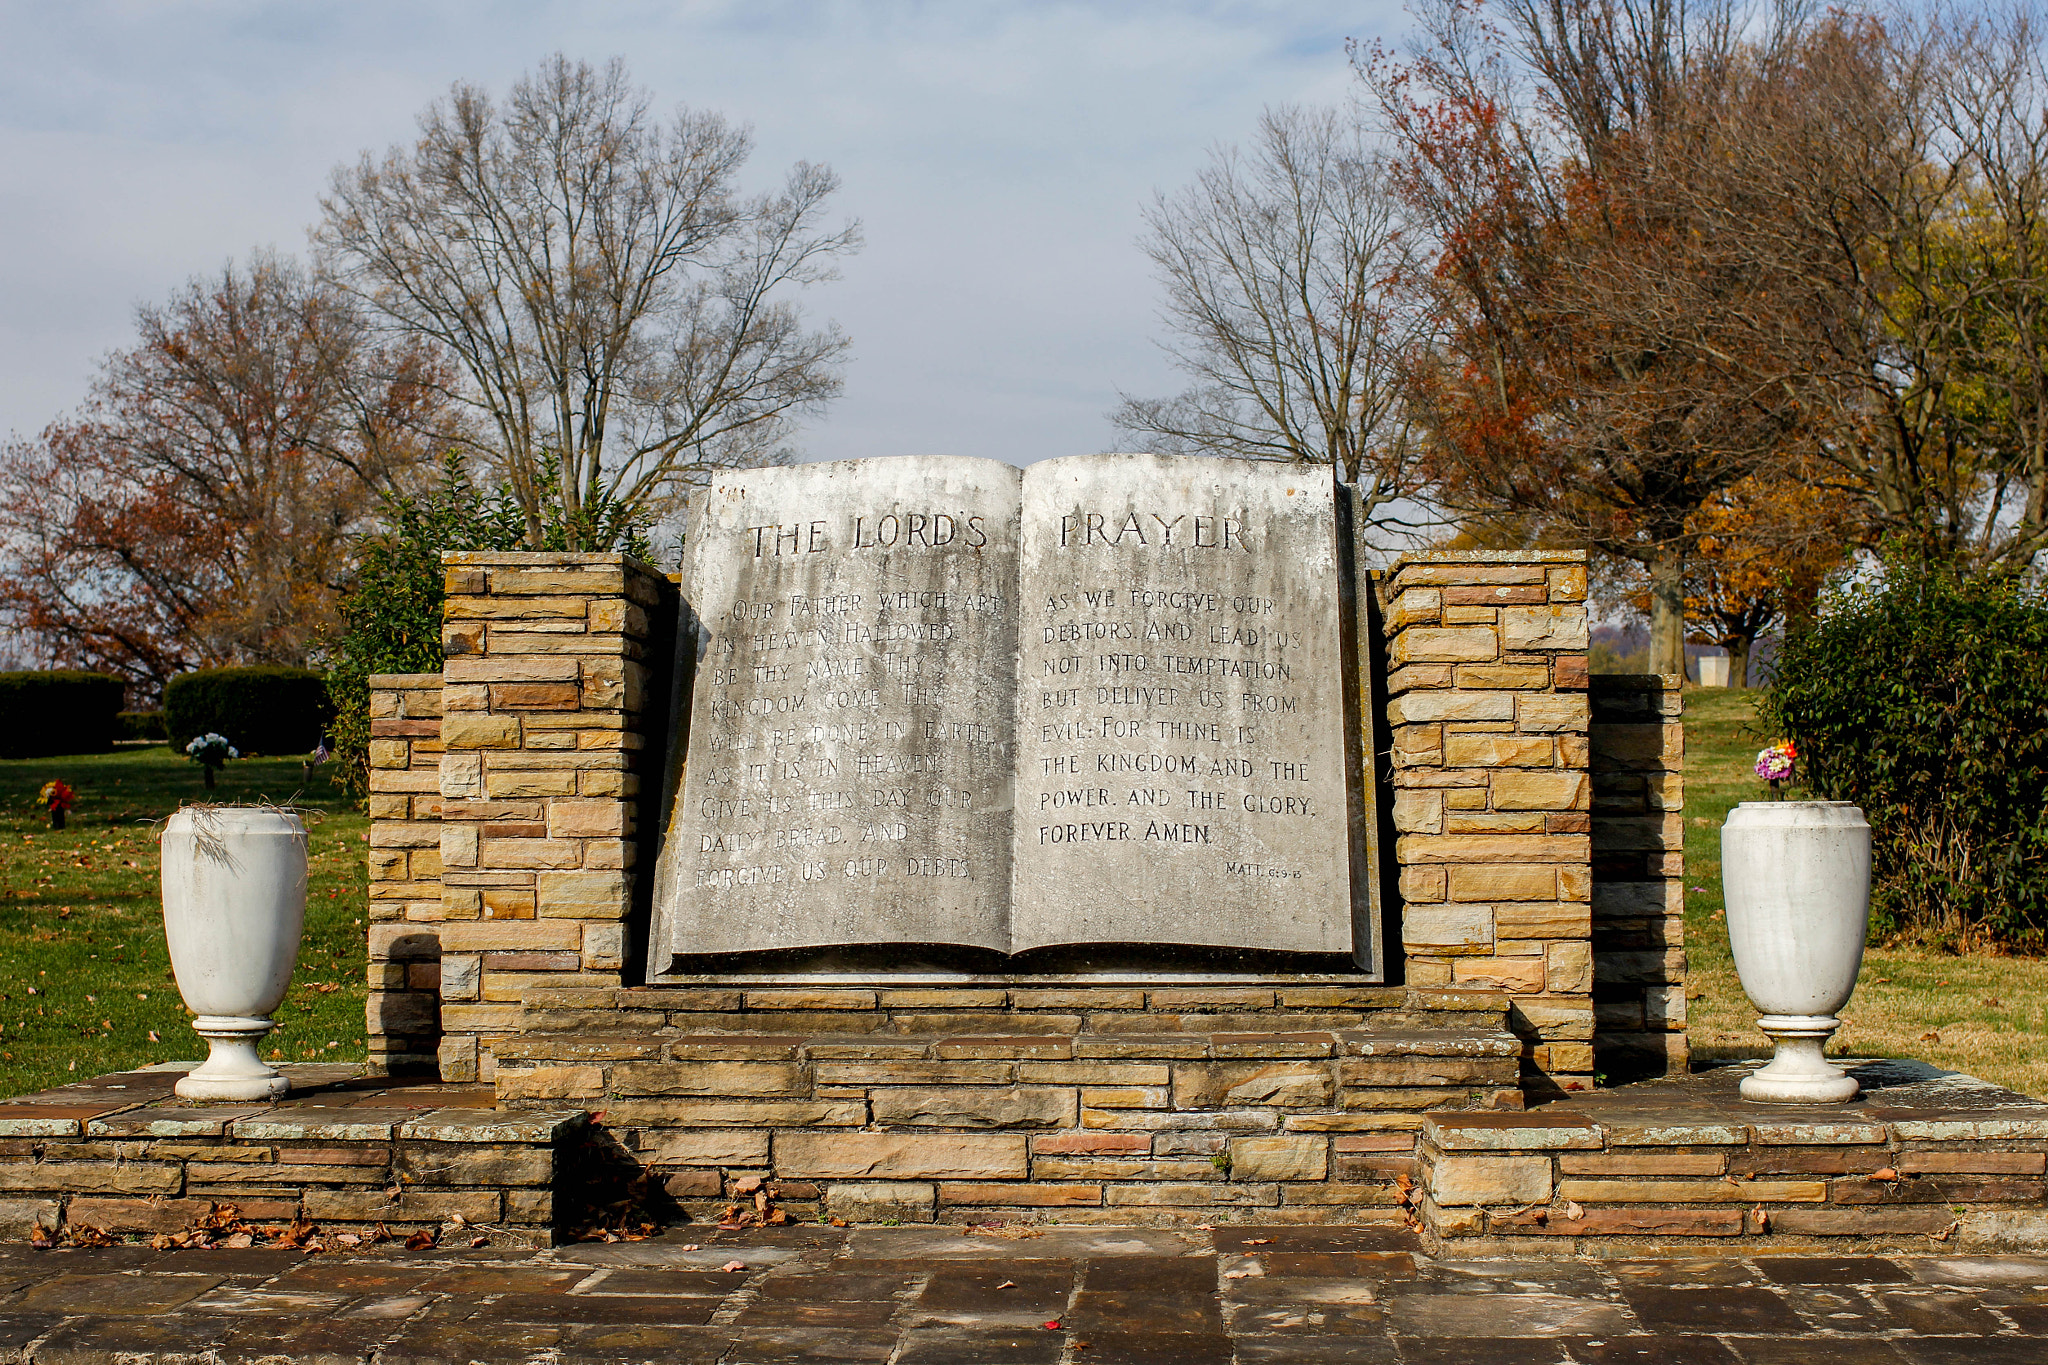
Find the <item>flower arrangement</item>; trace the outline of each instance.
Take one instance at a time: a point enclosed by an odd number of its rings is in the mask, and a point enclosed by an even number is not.
[[[215,732],[210,732],[204,735],[193,738],[185,748],[189,758],[203,765],[205,776],[205,786],[209,789],[216,787],[215,774],[226,762],[240,757],[239,751],[223,736]]]
[[[1783,799],[1782,785],[1793,774],[1796,758],[1796,750],[1791,740],[1759,750],[1755,764],[1756,775],[1770,784],[1774,799]]]
[[[62,830],[65,826],[66,814],[76,802],[73,790],[63,780],[52,780],[41,788],[37,800],[49,813],[51,829]]]

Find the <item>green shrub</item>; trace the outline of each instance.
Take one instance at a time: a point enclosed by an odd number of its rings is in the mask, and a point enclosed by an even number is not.
[[[163,710],[146,711],[120,711],[117,716],[117,738],[128,741],[167,740],[168,734]]]
[[[543,474],[540,492],[550,514],[543,516],[538,547],[528,544],[526,519],[506,485],[487,495],[471,482],[459,457],[445,458],[437,488],[389,499],[384,509],[385,528],[356,542],[351,575],[341,602],[342,635],[333,643],[327,685],[335,716],[332,732],[338,782],[361,798],[367,790],[369,678],[378,673],[437,673],[443,668],[442,631],[445,578],[440,559],[444,551],[565,550],[568,540],[552,478]],[[649,553],[645,536],[617,504],[600,499],[594,511],[579,519],[579,543],[596,550],[615,548],[644,557]]]
[[[356,545],[351,577],[340,604],[343,632],[334,647],[326,686],[335,717],[333,729],[337,781],[360,798],[367,791],[369,676],[386,673],[434,673],[443,668],[442,631],[445,579],[439,556],[446,550],[510,550],[522,546],[524,516],[503,489],[495,498],[482,496],[469,481],[458,458],[451,457],[443,464],[440,486],[415,495],[392,498],[385,507],[385,529],[363,538]]]
[[[1798,746],[1800,780],[1816,797],[1854,801],[1870,818],[1874,844],[1873,933],[1883,939],[1913,935],[1955,949],[1985,939],[2036,949],[2048,941],[2048,609],[2039,596],[2004,582],[1960,579],[1940,569],[1894,561],[1880,583],[1831,596],[1817,620],[1791,633],[1777,662],[1764,701],[1763,720]]]
[[[244,754],[287,755],[309,752],[321,743],[332,716],[323,675],[312,670],[272,666],[256,666],[198,670],[173,677],[164,688],[164,715],[170,744],[181,750],[192,738],[208,733],[220,734]]]
[[[21,758],[104,752],[112,747],[126,686],[124,680],[108,674],[76,670],[0,672],[0,758]]]

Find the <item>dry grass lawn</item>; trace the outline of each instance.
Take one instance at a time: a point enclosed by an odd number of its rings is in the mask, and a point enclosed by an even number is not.
[[[2035,1096],[2048,1098],[2048,959],[1998,956],[1951,956],[1909,947],[1867,948],[1858,985],[1831,1054],[1910,1057],[1966,1072]],[[1701,689],[1686,694],[1687,947],[1691,968],[1690,1031],[1695,1055],[1705,1057],[1768,1056],[1768,1041],[1752,1026],[1755,1012],[1741,991],[1728,949],[1720,878],[1719,827],[1736,802],[1768,798],[1768,789],[1751,771],[1756,751],[1775,739],[1756,728],[1754,691]]]

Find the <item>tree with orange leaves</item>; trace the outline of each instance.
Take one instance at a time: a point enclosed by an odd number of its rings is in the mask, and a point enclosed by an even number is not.
[[[408,486],[448,427],[445,366],[417,343],[377,344],[349,303],[288,259],[259,254],[248,266],[190,282],[165,305],[138,310],[139,343],[106,359],[84,412],[0,451],[0,619],[33,642],[45,662],[103,668],[152,693],[173,674],[196,667],[241,663],[306,664],[331,624],[350,539],[373,517],[386,493]]]
[[[1742,133],[1740,78],[1768,56],[1742,37],[1733,5],[1662,0],[1622,7],[1590,0],[1443,0],[1423,15],[1430,43],[1404,66],[1377,54],[1358,63],[1400,148],[1403,191],[1436,242],[1434,268],[1423,284],[1437,305],[1437,337],[1410,357],[1410,412],[1424,427],[1432,482],[1451,509],[1469,518],[1516,521],[1537,534],[1635,563],[1649,581],[1652,669],[1682,672],[1687,560],[1699,539],[1695,518],[1728,489],[1772,468],[1805,417],[1793,383],[1806,358],[1786,345],[1779,262],[1749,253],[1727,222],[1772,211],[1735,179],[1714,174],[1721,143]]]
[[[1750,478],[1719,494],[1694,516],[1696,544],[1688,563],[1686,608],[1692,642],[1721,646],[1730,655],[1730,685],[1747,686],[1754,643],[1764,632],[1812,611],[1829,576],[1844,563],[1856,535],[1843,500],[1826,489],[1818,478]]]

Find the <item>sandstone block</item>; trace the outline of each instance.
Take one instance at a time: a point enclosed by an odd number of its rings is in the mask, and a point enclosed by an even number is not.
[[[1286,1108],[1319,1107],[1332,1103],[1334,1085],[1329,1066],[1305,1062],[1245,1063],[1187,1063],[1174,1068],[1173,1103],[1179,1109],[1210,1109],[1247,1105],[1267,1105]]]
[[[472,1225],[499,1222],[501,1207],[499,1191],[404,1191],[394,1198],[383,1189],[371,1191],[308,1190],[303,1197],[304,1216],[313,1221],[368,1223],[383,1222],[444,1222],[459,1214]]]
[[[1476,904],[1448,904],[1440,906],[1410,906],[1405,908],[1400,924],[1404,943],[1410,947],[1427,951],[1451,948],[1490,948],[1494,940],[1494,921],[1491,906]]]
[[[671,1097],[614,1100],[605,1107],[606,1122],[613,1127],[688,1128],[842,1128],[859,1126],[867,1121],[867,1105],[859,1099],[775,1100],[706,1099]]]
[[[1325,1138],[1303,1135],[1273,1135],[1234,1138],[1229,1143],[1230,1175],[1233,1180],[1266,1181],[1290,1181],[1323,1180],[1328,1172],[1328,1144]]]
[[[1545,948],[1545,988],[1554,993],[1585,993],[1591,991],[1593,979],[1592,949],[1589,941],[1548,943]]]
[[[1558,604],[1536,607],[1504,607],[1500,613],[1501,646],[1508,651],[1556,650],[1585,651],[1589,646],[1588,620],[1585,607],[1572,604]]]
[[[756,1168],[766,1168],[769,1163],[769,1134],[764,1130],[665,1132],[643,1144],[640,1157],[649,1165],[662,1166],[669,1165]]]
[[[393,1169],[402,1183],[424,1187],[451,1186],[483,1187],[548,1186],[553,1179],[554,1155],[547,1149],[404,1143],[400,1146]]]
[[[584,918],[598,913],[610,918],[623,916],[630,902],[630,875],[623,870],[603,869],[574,871],[543,871],[535,878],[536,908],[541,917]]]
[[[627,826],[628,805],[624,802],[612,800],[558,800],[548,803],[546,816],[547,836],[554,839],[590,837],[622,837],[629,832]]]
[[[449,715],[441,722],[443,746],[450,750],[517,749],[520,741],[519,723],[516,718],[485,713],[464,712]]]
[[[714,1198],[721,1196],[724,1190],[723,1178],[718,1170],[692,1170],[663,1174],[661,1181],[662,1187],[670,1197],[679,1200]]]
[[[1829,1191],[1825,1181],[1757,1180],[1752,1181],[1669,1179],[1597,1179],[1572,1177],[1560,1181],[1559,1194],[1566,1199],[1602,1203],[1654,1202],[1669,1203],[1727,1203],[1824,1202]]]
[[[1516,719],[1518,728],[1524,733],[1585,733],[1590,725],[1590,709],[1585,693],[1570,692],[1545,695],[1529,695],[1519,698]]]
[[[870,1095],[874,1123],[973,1129],[1003,1129],[1037,1127],[1072,1127],[1076,1121],[1078,1110],[1074,1090],[1042,1087],[911,1087],[903,1088],[876,1088]]]
[[[1400,790],[1395,793],[1393,808],[1393,819],[1396,830],[1411,833],[1439,833],[1443,831],[1444,810],[1445,802],[1443,793],[1431,790]]]
[[[508,1100],[599,1098],[604,1092],[603,1068],[594,1065],[541,1067],[519,1070],[501,1067],[497,1073],[495,1084],[498,1098]]]
[[[1045,1062],[1027,1061],[1018,1065],[1018,1079],[1026,1083],[1097,1085],[1163,1086],[1171,1083],[1171,1068],[1163,1064],[1082,1061],[1076,1062]]]
[[[1020,1134],[923,1135],[888,1133],[827,1133],[798,1131],[776,1133],[773,1146],[777,1175],[817,1179],[859,1179],[863,1177],[892,1177],[979,1180],[1024,1178],[1028,1173],[1028,1139]]]
[[[111,1232],[177,1232],[194,1225],[212,1213],[213,1201],[201,1199],[131,1199],[81,1196],[70,1201],[67,1220],[73,1227],[88,1226]],[[5,1201],[0,1202],[0,1229],[25,1237],[38,1221],[47,1229],[55,1230],[59,1223],[55,1201]]]
[[[894,1221],[905,1222],[932,1222],[934,1217],[935,1188],[931,1183],[898,1181],[861,1181],[829,1185],[825,1193],[825,1209],[829,1215],[853,1223]]]
[[[1153,1139],[1145,1134],[1083,1132],[1041,1135],[1032,1139],[1033,1152],[1040,1154],[1104,1154],[1147,1155],[1151,1150]]]
[[[1101,1205],[1102,1200],[1101,1185],[1059,1183],[1002,1184],[942,1182],[937,1187],[938,1203],[951,1206],[1066,1207]]]
[[[1179,1183],[1163,1182],[1137,1185],[1111,1185],[1104,1188],[1104,1203],[1110,1206],[1137,1207],[1191,1207],[1214,1206],[1271,1207],[1279,1204],[1278,1188],[1273,1184],[1197,1183]]]
[[[1471,834],[1467,835],[1402,835],[1397,842],[1397,855],[1404,862],[1438,862],[1448,864],[1587,864],[1590,859],[1590,840],[1584,835]],[[1547,894],[1541,899],[1568,899],[1554,894]]]
[[[1551,767],[1555,759],[1554,744],[1547,738],[1512,734],[1455,733],[1444,736],[1444,763],[1451,767],[1503,768],[1510,767]]]
[[[1559,771],[1545,772],[1523,771],[1505,771],[1492,774],[1490,785],[1493,808],[1497,810],[1575,811],[1590,809],[1591,789],[1587,775],[1581,772]]]
[[[1390,701],[1387,710],[1389,722],[1394,725],[1445,722],[1514,721],[1517,713],[1517,698],[1510,692],[1493,692],[1465,689],[1435,691],[1411,691]]]
[[[1418,627],[1403,630],[1395,635],[1389,649],[1389,662],[1396,667],[1417,663],[1454,663],[1491,662],[1498,657],[1500,650],[1499,638],[1492,627]]]
[[[1452,981],[1461,988],[1487,988],[1534,994],[1543,992],[1545,984],[1544,960],[1536,957],[1509,957],[1496,955],[1458,958],[1452,964]]]
[[[662,1095],[693,1096],[795,1096],[807,1093],[808,1079],[801,1063],[724,1061],[657,1062],[622,1062],[612,1069],[612,1093],[623,1096]]]
[[[1446,1156],[1437,1159],[1428,1182],[1435,1203],[1448,1207],[1546,1204],[1551,1196],[1551,1161],[1545,1156],[1508,1157]]]
[[[0,1162],[0,1190],[70,1192],[101,1194],[174,1195],[181,1193],[184,1173],[180,1165],[129,1161],[45,1162]]]
[[[1556,868],[1533,866],[1460,864],[1449,869],[1448,895],[1454,900],[1556,900]]]
[[[1165,1109],[1171,1106],[1170,1089],[1165,1086],[1142,1087],[1129,1086],[1125,1087],[1085,1087],[1080,1094],[1080,1104],[1095,1109]]]
[[[1671,1153],[1636,1154],[1594,1152],[1566,1152],[1558,1157],[1560,1173],[1567,1176],[1598,1176],[1621,1177],[1643,1176],[1692,1177],[1716,1177],[1723,1174],[1728,1159],[1721,1153]]]

